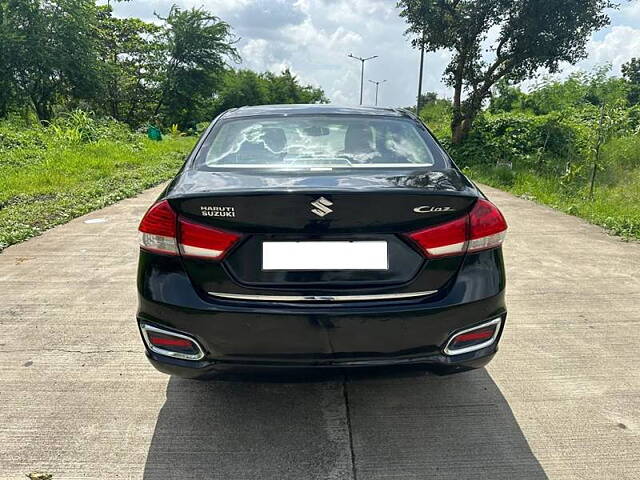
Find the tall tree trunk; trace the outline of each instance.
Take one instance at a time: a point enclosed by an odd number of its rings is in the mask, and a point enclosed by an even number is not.
[[[452,124],[452,144],[456,145],[460,145],[468,135],[471,130],[473,123],[473,117],[465,116],[461,115],[458,121]]]
[[[464,137],[462,126],[462,121],[458,121],[454,123],[452,121],[452,144],[456,145],[460,145],[461,144]]]
[[[472,92],[469,97],[465,100],[463,105],[461,99],[461,91],[456,90],[454,93],[453,114],[451,129],[452,131],[452,142],[455,146],[461,144],[471,131],[474,121],[481,110],[483,100],[489,90],[483,89]]]
[[[461,101],[461,96],[462,84],[456,84],[454,91],[454,95],[452,109],[451,131],[452,135],[452,143],[456,145],[460,143],[462,139],[462,131],[461,131],[463,119],[464,119],[462,112]]]
[[[460,54],[456,68],[454,78],[454,90],[451,127],[452,139],[452,143],[456,145],[460,144],[463,138],[462,125],[464,118],[462,110],[462,94],[463,84],[464,64],[465,58],[463,54]]]
[[[36,99],[33,95],[31,98],[33,106],[39,121],[44,124],[44,123],[49,122],[52,118],[52,110],[46,101],[41,99]]]

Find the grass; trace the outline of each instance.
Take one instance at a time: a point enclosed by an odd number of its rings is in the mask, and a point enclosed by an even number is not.
[[[622,173],[605,175],[605,182],[596,185],[593,199],[589,198],[588,186],[584,183],[578,186],[566,186],[557,178],[526,170],[514,171],[502,167],[476,166],[465,167],[465,172],[474,180],[550,206],[569,214],[583,218],[592,223],[602,226],[612,233],[627,239],[640,239],[640,168]]]
[[[59,142],[43,147],[12,148],[0,153],[0,251],[8,246],[39,234],[54,226],[136,194],[171,178],[178,170],[195,142],[195,138],[166,136],[162,142],[153,142],[140,135],[130,142],[101,139],[92,143],[72,143],[65,145]]]
[[[0,122],[0,250],[36,235],[54,226],[136,194],[173,177],[195,142],[194,138],[167,135],[162,142],[154,142],[116,122],[96,120],[82,112],[74,112],[48,127],[19,127],[9,122]],[[559,177],[525,169],[514,170],[475,163],[465,167],[466,173],[475,180],[551,206],[599,225],[622,237],[640,239],[640,138],[636,135],[612,140],[604,149],[606,169],[598,174],[599,181],[593,199],[589,198],[585,178],[565,182]],[[430,125],[444,138],[448,131],[448,123],[443,121]],[[447,117],[437,110],[433,116],[437,121]]]

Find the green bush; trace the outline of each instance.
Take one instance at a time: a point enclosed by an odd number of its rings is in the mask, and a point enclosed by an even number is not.
[[[509,112],[494,115],[487,113],[478,118],[470,135],[463,144],[455,146],[448,144],[450,151],[460,165],[509,165],[514,168],[532,168],[561,174],[570,162],[588,155],[588,137],[586,129],[572,120],[556,114],[537,116],[531,114]]]
[[[30,128],[32,129],[17,128],[9,122],[0,122],[0,154],[11,150],[27,148],[42,149],[46,148],[47,144],[46,139],[45,130],[41,128]],[[0,164],[2,161],[3,156],[0,156]]]
[[[622,169],[631,169],[640,168],[640,134],[636,134],[612,139],[603,146],[602,153],[603,162],[608,166],[618,166]]]
[[[61,115],[54,120],[47,129],[51,136],[52,141],[62,141],[68,143],[90,143],[105,140],[128,143],[135,141],[137,137],[126,124],[117,121],[108,117],[96,119],[92,114],[81,110],[77,110]]]
[[[420,118],[429,128],[440,141],[446,141],[450,136],[451,103],[447,100],[440,99],[436,99],[433,101],[429,102],[420,109]]]

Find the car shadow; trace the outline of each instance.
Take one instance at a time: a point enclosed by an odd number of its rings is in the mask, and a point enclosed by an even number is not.
[[[172,378],[168,382],[166,401],[159,414],[146,462],[144,476],[146,480],[182,478],[197,479],[352,479],[397,479],[440,478],[444,479],[491,478],[540,480],[548,478],[531,450],[508,404],[488,373],[484,369],[446,377],[424,375],[395,378],[354,378],[292,383],[258,382],[201,382]]]

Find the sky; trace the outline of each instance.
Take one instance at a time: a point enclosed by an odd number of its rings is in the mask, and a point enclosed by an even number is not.
[[[333,103],[353,105],[359,103],[360,83],[360,62],[347,57],[349,53],[362,57],[379,56],[365,64],[364,104],[374,104],[375,86],[367,80],[387,81],[380,86],[379,105],[396,107],[414,105],[417,92],[419,53],[411,47],[404,33],[406,26],[398,14],[395,0],[133,0],[114,4],[115,15],[137,17],[147,20],[154,20],[154,11],[164,17],[174,3],[181,7],[203,7],[231,25],[236,36],[240,38],[236,44],[243,61],[238,67],[261,71],[269,70],[277,73],[288,67],[303,83],[321,87]],[[620,66],[634,56],[640,56],[640,0],[622,1],[620,9],[610,11],[611,25],[591,36],[588,45],[588,58],[575,65],[565,65],[560,76],[565,76],[577,70],[590,70],[598,65],[611,63],[613,75],[620,75]],[[428,52],[425,58],[423,91],[434,91],[444,97],[451,97],[451,91],[441,80],[442,74],[451,56],[448,51]]]

